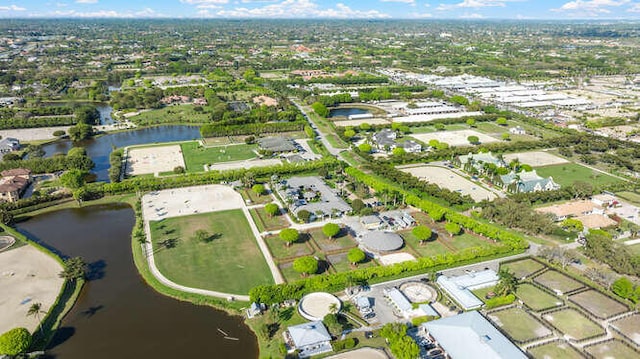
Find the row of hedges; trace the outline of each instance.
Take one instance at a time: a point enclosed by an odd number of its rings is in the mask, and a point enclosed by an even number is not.
[[[118,182],[120,181],[123,163],[123,153],[124,153],[123,149],[119,149],[111,152],[109,161],[110,161],[109,176],[110,182]]]
[[[34,128],[42,127],[63,126],[67,126],[74,125],[78,122],[76,117],[72,116],[56,116],[52,117],[45,117],[23,118],[19,118],[5,119],[0,121],[0,130],[11,129]]]
[[[31,170],[34,173],[50,173],[65,170],[74,169],[78,169],[87,171],[92,169],[94,165],[93,161],[88,157],[84,155],[79,156],[56,156],[48,158],[37,158],[22,160],[13,160],[0,162],[0,171],[18,168],[23,168]]]

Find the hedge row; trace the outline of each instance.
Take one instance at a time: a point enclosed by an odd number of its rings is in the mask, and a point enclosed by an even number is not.
[[[217,137],[231,135],[248,135],[266,133],[275,133],[297,131],[302,131],[307,123],[306,121],[298,121],[296,122],[280,122],[258,123],[235,125],[208,124],[201,126],[200,131],[202,137]]]

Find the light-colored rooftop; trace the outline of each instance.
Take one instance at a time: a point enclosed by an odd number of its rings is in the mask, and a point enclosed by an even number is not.
[[[486,270],[478,272],[466,274],[461,276],[453,277],[449,277],[442,275],[438,277],[437,282],[452,298],[466,310],[475,309],[482,306],[483,302],[474,295],[471,290],[493,286],[497,283],[498,277],[495,271],[491,270]]]
[[[381,252],[391,251],[399,249],[403,246],[404,242],[402,238],[397,234],[392,232],[376,231],[372,231],[366,233],[363,238],[362,243],[365,247],[373,251],[383,251]]]

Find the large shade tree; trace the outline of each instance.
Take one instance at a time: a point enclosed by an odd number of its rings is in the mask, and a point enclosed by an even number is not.
[[[32,337],[29,331],[25,328],[14,328],[0,335],[0,355],[17,355],[26,352],[30,345],[31,345]]]
[[[363,262],[366,258],[366,253],[360,249],[358,248],[351,248],[347,254],[347,258],[352,265],[356,265],[359,263]]]
[[[282,230],[281,230],[279,234],[280,239],[284,241],[287,246],[289,246],[293,243],[297,241],[299,237],[299,233],[298,230],[291,228],[287,228]]]
[[[333,239],[335,236],[339,234],[341,229],[339,225],[334,223],[328,223],[323,226],[322,230],[323,234],[329,238],[329,239]]]
[[[304,276],[311,274],[315,274],[318,270],[318,260],[311,256],[301,257],[294,260],[293,264],[293,268],[296,272],[300,273]]]
[[[424,225],[420,225],[413,228],[412,233],[416,239],[420,241],[421,245],[422,244],[426,241],[431,238],[432,234],[432,232],[430,228]]]

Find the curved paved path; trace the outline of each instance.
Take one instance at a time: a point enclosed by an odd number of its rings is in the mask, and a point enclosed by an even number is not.
[[[248,221],[260,249],[270,269],[276,284],[283,283],[284,280],[251,216],[247,207],[239,194],[227,186],[217,185],[209,185],[156,191],[142,197],[142,207],[144,227],[147,240],[142,246],[151,272],[161,283],[171,288],[190,293],[226,299],[231,297],[243,301],[250,301],[250,296],[230,293],[226,293],[184,286],[176,283],[167,278],[160,272],[155,263],[149,220],[152,219],[157,220],[165,218],[189,215],[197,213],[204,213],[232,209],[241,209]],[[206,193],[217,194],[213,202],[207,197]],[[185,202],[184,196],[192,199]]]

